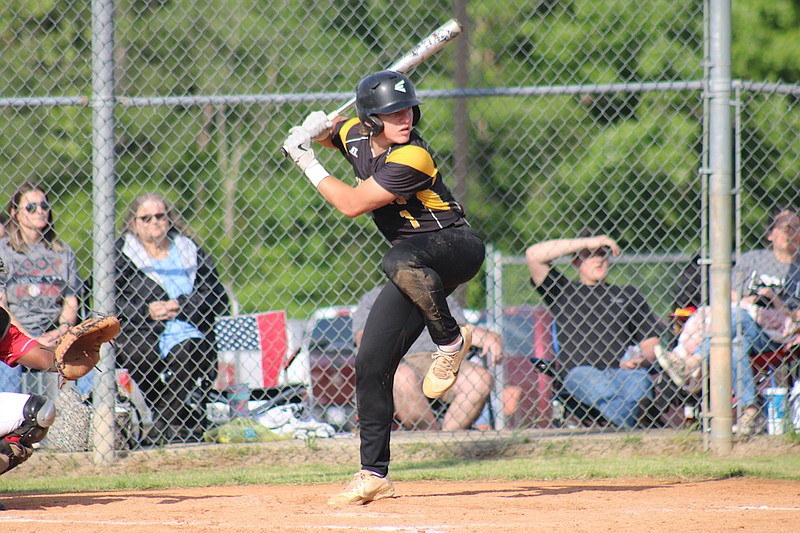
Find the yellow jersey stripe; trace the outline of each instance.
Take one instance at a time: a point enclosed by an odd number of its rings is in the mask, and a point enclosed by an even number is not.
[[[354,118],[347,120],[341,128],[339,132],[339,136],[341,140],[342,145],[345,146],[346,144],[346,140],[348,132],[355,126],[360,123],[359,118]]]
[[[410,167],[431,177],[435,177],[438,171],[432,158],[429,152],[420,146],[410,145],[405,145],[398,149],[392,151],[386,159],[386,163],[395,163],[404,165]]]
[[[450,209],[450,205],[431,189],[426,189],[426,190],[417,192],[415,195],[426,208],[433,210],[442,211]]]

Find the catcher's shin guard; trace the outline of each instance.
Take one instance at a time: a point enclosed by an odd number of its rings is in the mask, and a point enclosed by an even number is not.
[[[41,441],[46,435],[50,426],[53,424],[56,414],[55,404],[44,396],[31,394],[23,409],[24,422],[15,430],[5,437],[17,436],[19,441],[26,445],[30,445]]]
[[[29,458],[32,452],[32,445],[42,440],[55,420],[56,412],[54,403],[43,396],[31,394],[23,408],[24,421],[17,429],[0,438],[0,455],[5,457],[0,458],[0,473],[10,470]],[[3,470],[3,465],[7,462],[8,466]]]

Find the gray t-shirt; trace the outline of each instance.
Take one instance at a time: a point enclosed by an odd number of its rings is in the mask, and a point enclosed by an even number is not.
[[[747,288],[751,281],[751,277],[754,275],[762,281],[768,284],[773,281],[785,281],[791,265],[787,263],[782,263],[777,260],[772,250],[764,249],[744,252],[732,269],[731,276],[731,288],[741,297],[746,296],[748,292]]]
[[[0,290],[6,294],[10,311],[27,331],[36,337],[55,328],[62,309],[64,298],[78,295],[82,283],[78,275],[76,255],[68,245],[61,251],[51,250],[41,243],[30,246],[25,254],[18,253],[12,249],[6,237],[0,241],[0,257],[5,267],[0,274]]]
[[[354,335],[363,329],[366,323],[370,311],[375,301],[383,286],[381,285],[369,291],[361,297],[353,314],[353,329]],[[431,339],[426,328],[414,343],[409,349],[407,353],[413,353],[432,352],[436,351],[437,347]],[[467,322],[464,312],[462,308],[452,296],[447,298],[447,301],[451,314],[458,324],[466,324]]]

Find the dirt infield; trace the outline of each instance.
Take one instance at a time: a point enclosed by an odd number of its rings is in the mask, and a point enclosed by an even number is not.
[[[328,507],[326,498],[340,489],[341,485],[288,486],[240,486],[140,491],[97,492],[51,495],[8,495],[4,501],[8,509],[0,513],[0,530],[20,532],[94,532],[123,531],[127,533],[169,531],[279,531],[475,532],[492,531],[515,532],[606,532],[679,531],[683,532],[748,531],[797,532],[800,521],[800,483],[791,481],[769,481],[741,478],[695,482],[654,481],[650,479],[554,481],[452,482],[396,482],[397,497],[357,507]]]

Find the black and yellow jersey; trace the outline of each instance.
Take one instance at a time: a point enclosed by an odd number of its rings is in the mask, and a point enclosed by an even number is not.
[[[395,201],[372,212],[373,219],[381,233],[392,243],[408,238],[416,234],[437,231],[463,222],[465,215],[462,206],[457,202],[443,182],[441,174],[424,141],[413,130],[408,143],[394,146],[377,157],[373,158],[368,135],[362,134],[358,118],[338,123],[335,127],[332,142],[352,165],[358,180],[362,181],[372,177],[382,187],[398,197]]]

